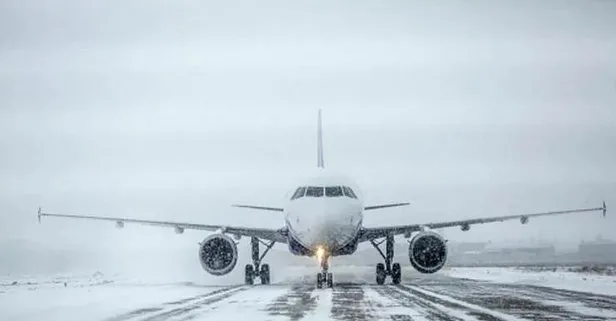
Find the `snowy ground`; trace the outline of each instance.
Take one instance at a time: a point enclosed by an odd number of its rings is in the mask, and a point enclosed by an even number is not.
[[[616,296],[616,276],[609,276],[590,273],[571,272],[564,268],[557,268],[556,271],[548,271],[536,272],[522,269],[510,268],[452,268],[442,272],[446,275],[455,278],[463,278],[513,284],[522,284],[551,287],[561,289],[596,293]]]
[[[421,275],[408,268],[404,270],[403,285],[374,286],[373,268],[337,266],[334,271],[336,283],[334,289],[315,289],[314,269],[301,267],[280,269],[273,285],[251,287],[238,284],[215,286],[175,280],[168,283],[128,277],[96,275],[14,278],[0,278],[0,320],[90,320],[113,321],[178,320],[392,320],[616,320],[616,293],[608,294],[614,287],[616,277],[605,277],[590,280],[591,286],[583,284],[577,273],[554,276],[549,272],[525,272],[502,268],[454,268],[429,276]]]

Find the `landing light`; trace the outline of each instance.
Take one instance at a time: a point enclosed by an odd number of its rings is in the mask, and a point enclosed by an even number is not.
[[[319,246],[316,251],[316,257],[320,265],[325,255],[325,250],[321,247]]]

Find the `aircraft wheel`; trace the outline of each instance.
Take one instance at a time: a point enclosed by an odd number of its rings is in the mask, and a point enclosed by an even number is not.
[[[317,276],[317,288],[319,288],[319,289],[323,287],[323,281],[324,283],[323,275],[322,273],[318,273]]]
[[[254,273],[254,269],[253,265],[247,264],[245,267],[245,284],[249,285],[253,285],[254,283],[254,278],[253,280]]]
[[[333,274],[331,273],[327,273],[327,286],[328,288],[332,288],[333,286]]]
[[[392,281],[394,285],[400,284],[401,280],[401,267],[399,263],[393,263],[392,268]]]
[[[268,264],[263,264],[261,267],[260,275],[261,283],[262,284],[270,284],[270,269]]]
[[[378,285],[380,285],[384,284],[384,283],[386,276],[384,264],[380,263],[379,262],[376,266],[376,281]]]

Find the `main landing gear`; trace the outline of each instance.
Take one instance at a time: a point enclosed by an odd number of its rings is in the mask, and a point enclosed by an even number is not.
[[[333,277],[332,273],[328,273],[328,257],[325,253],[320,259],[320,263],[322,271],[321,272],[317,274],[317,288],[323,288],[325,285],[328,289],[333,287]]]
[[[384,239],[377,243],[375,240],[370,240],[370,243],[376,248],[379,253],[384,259],[385,263],[378,263],[376,266],[376,282],[380,285],[384,284],[385,280],[388,275],[392,277],[392,283],[398,285],[401,281],[401,267],[399,263],[392,263],[393,258],[394,254],[394,240],[393,235],[389,235]],[[379,246],[384,242],[386,243],[386,250],[384,254]]]
[[[261,284],[270,284],[270,269],[268,264],[260,264],[262,260],[275,243],[274,241],[267,243],[255,237],[251,237],[251,246],[252,258],[253,264],[247,264],[245,267],[245,283],[249,285],[254,284],[254,279],[258,277],[260,278]],[[259,254],[259,243],[263,244],[266,248],[262,255]]]

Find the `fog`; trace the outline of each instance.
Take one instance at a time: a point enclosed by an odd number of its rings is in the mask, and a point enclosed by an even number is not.
[[[322,1],[300,2],[270,1],[108,1],[94,3],[72,0],[31,3],[11,0],[0,2],[0,248],[5,272],[29,266],[28,256],[51,252],[48,262],[64,262],[53,270],[103,266],[142,266],[150,253],[157,265],[199,273],[196,243],[206,235],[198,231],[175,236],[172,230],[127,225],[121,232],[111,224],[48,219],[37,225],[36,207],[55,212],[278,228],[284,223],[280,213],[245,210],[228,207],[235,202],[281,207],[296,177],[316,166],[316,113],[323,109],[326,166],[349,174],[361,185],[367,203],[413,201],[413,206],[366,213],[365,226],[428,222],[559,209],[616,204],[616,3],[611,1],[478,1],[441,4],[405,1]],[[561,247],[576,247],[579,241],[612,236],[616,219],[610,212],[605,220],[598,214],[536,219],[524,227],[517,222],[474,227],[468,232],[445,230],[446,237],[455,241],[480,240],[509,243],[552,242]],[[74,251],[85,258],[72,263],[56,251]],[[284,245],[276,253],[284,263]],[[96,253],[96,261],[84,253]],[[141,259],[130,260],[137,251]]]

